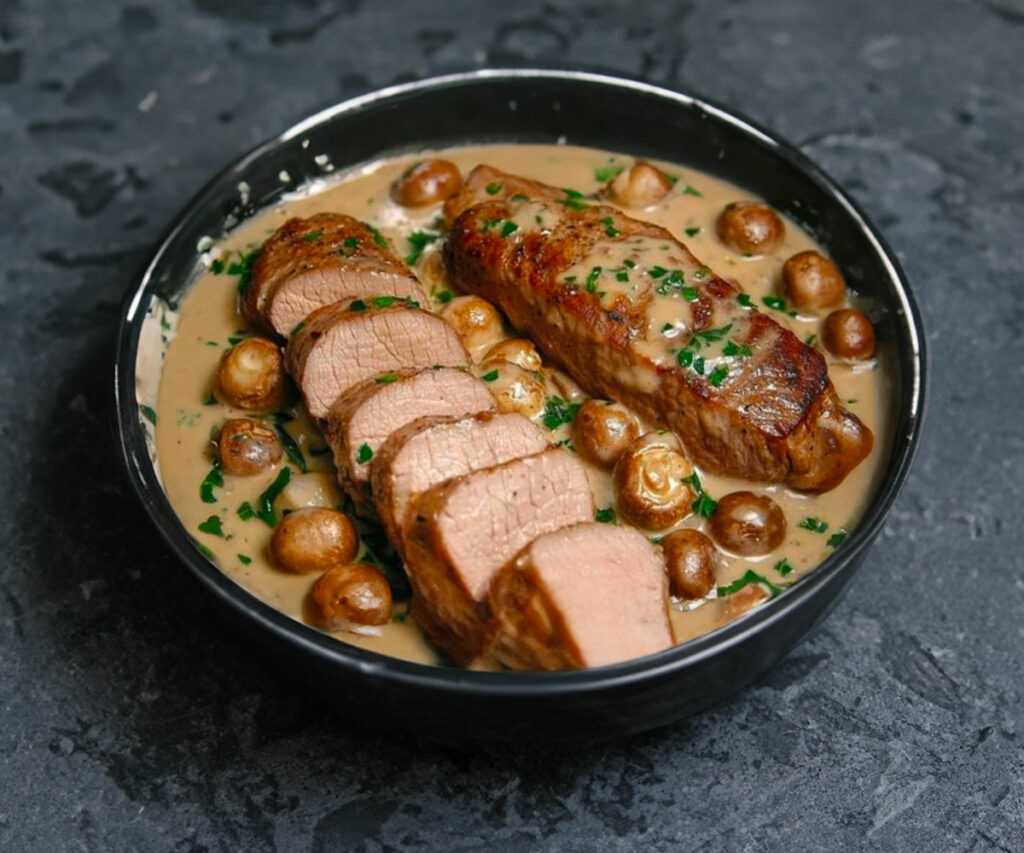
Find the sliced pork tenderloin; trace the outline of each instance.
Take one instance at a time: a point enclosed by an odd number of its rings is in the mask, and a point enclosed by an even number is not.
[[[496,627],[490,653],[499,663],[516,670],[548,670],[601,666],[648,655],[671,647],[673,640],[668,614],[668,588],[664,559],[660,551],[633,527],[588,522],[539,536],[495,576],[490,588],[489,606]]]

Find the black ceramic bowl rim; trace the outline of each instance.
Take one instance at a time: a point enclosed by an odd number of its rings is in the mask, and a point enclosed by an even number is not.
[[[587,72],[535,69],[488,69],[437,77],[381,89],[325,109],[251,150],[212,179],[178,216],[121,306],[114,379],[117,433],[124,463],[139,499],[169,546],[209,591],[265,634],[324,664],[401,685],[456,695],[469,692],[480,696],[530,698],[625,687],[686,668],[721,653],[775,624],[825,588],[832,576],[860,562],[857,558],[878,534],[908,474],[916,450],[923,420],[926,368],[925,339],[919,311],[894,254],[857,205],[826,174],[797,149],[751,121],[703,99],[626,78]],[[218,187],[244,179],[245,171],[280,145],[331,119],[393,99],[429,93],[435,90],[505,80],[541,82],[546,79],[578,81],[675,101],[684,108],[701,110],[710,120],[730,125],[802,171],[857,223],[889,273],[910,355],[910,385],[894,429],[890,468],[864,516],[839,549],[793,588],[714,631],[654,655],[598,668],[553,672],[477,672],[409,662],[349,645],[283,614],[244,589],[200,554],[170,505],[150,459],[136,395],[136,368],[140,333],[170,242],[196,212],[211,204]]]

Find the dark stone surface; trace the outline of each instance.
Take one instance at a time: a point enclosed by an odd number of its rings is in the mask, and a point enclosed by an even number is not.
[[[693,0],[643,3],[521,0],[518,4],[254,0],[4,1],[0,4],[0,433],[6,446],[0,539],[0,850],[811,850],[1024,850],[1024,572],[1022,524],[1024,349],[1024,4],[1019,0],[909,0],[897,3]],[[318,108],[371,87],[451,69],[509,62],[601,65],[725,101],[788,136],[839,178],[882,226],[916,284],[933,347],[930,422],[913,477],[852,591],[821,629],[755,686],[703,715],[662,731],[581,751],[439,749],[397,733],[382,737],[348,733],[222,625],[164,549],[129,495],[113,457],[107,419],[114,314],[132,273],[175,212],[212,172],[258,141]]]

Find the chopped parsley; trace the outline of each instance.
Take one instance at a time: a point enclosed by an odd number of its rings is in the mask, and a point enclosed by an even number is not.
[[[752,356],[752,349],[747,345],[740,345],[729,339],[723,349],[723,354],[729,357],[744,358]]]
[[[356,460],[360,464],[366,464],[372,459],[374,454],[372,449],[365,442],[358,448]]]
[[[375,383],[380,384],[390,384],[396,382],[398,379],[397,373],[389,372],[375,378]]]
[[[305,242],[315,242],[320,240],[322,236],[322,230],[317,230],[303,235],[302,240]]]
[[[481,379],[486,382],[493,382],[498,378],[499,374],[499,369],[494,369],[483,375],[482,374]]]
[[[669,272],[666,268],[659,266],[655,266],[648,270],[648,275],[653,278],[658,279],[665,275]]]
[[[424,250],[427,246],[440,238],[439,232],[417,230],[408,235],[407,239],[413,250],[405,257],[405,262],[411,266],[415,265],[421,256]]]
[[[794,570],[793,566],[789,563],[788,559],[784,558],[776,563],[773,568],[782,576],[785,577],[789,576]]]
[[[502,188],[502,183],[491,183],[485,186],[486,193],[490,195],[494,195],[498,193]]]
[[[628,268],[632,269],[636,267],[636,263],[634,260],[626,258],[623,262],[624,266]]]
[[[501,232],[502,238],[507,237],[517,231],[519,226],[514,222],[508,219],[503,226]]]
[[[605,227],[605,233],[610,237],[614,237],[619,234],[619,230],[614,227],[614,219],[611,215],[606,217],[602,218],[601,222]]]
[[[153,408],[142,403],[139,407],[140,412],[146,420],[155,426],[157,423],[157,413]]]
[[[284,412],[277,412],[273,417],[276,431],[284,451],[289,460],[298,467],[300,471],[304,473],[308,472],[308,467],[299,445],[285,428],[284,424],[294,419],[292,414]]]
[[[212,405],[217,405],[218,401],[213,393],[209,392],[207,397],[204,401],[203,405],[209,406]]]
[[[206,558],[215,563],[218,563],[211,549],[210,549],[191,536],[189,537],[195,546]]]
[[[596,510],[594,518],[596,522],[614,524],[616,521],[616,515],[614,510],[610,505],[609,507],[599,508]]]
[[[595,179],[600,183],[604,183],[617,177],[624,169],[624,165],[608,165],[610,166],[599,167],[595,169]]]
[[[703,196],[703,193],[699,191],[691,185],[687,185],[682,192],[685,194],[701,197]]]
[[[814,346],[817,341],[818,337],[816,334],[809,334],[805,339],[804,343],[808,346]]]
[[[700,233],[702,227],[688,227],[684,229],[687,236],[693,237]]]
[[[369,223],[364,223],[371,232],[375,242],[379,246],[386,249],[391,249],[388,241],[380,231],[376,227]]]
[[[629,275],[625,271],[621,271],[616,273],[616,279],[621,282],[629,282]]]
[[[843,528],[840,528],[830,536],[826,543],[828,547],[836,548],[844,541],[848,534]]]
[[[248,521],[257,515],[250,502],[246,501],[239,506],[237,510],[237,516],[244,521]]]
[[[691,337],[690,344],[694,349],[699,349],[703,346],[723,340],[732,328],[733,324],[729,323],[724,326],[694,332]]]
[[[227,268],[227,274],[238,276],[238,284],[237,288],[239,293],[245,294],[251,280],[251,274],[252,266],[259,253],[258,248],[245,254],[240,254],[239,261],[230,263]]]
[[[366,302],[360,299],[356,299],[351,302],[349,306],[349,310],[357,311],[361,312],[367,310]]]
[[[446,304],[452,300],[454,296],[452,292],[448,290],[443,290],[437,294],[437,298],[441,303]]]
[[[762,302],[770,309],[789,314],[791,316],[796,316],[796,312],[788,310],[787,303],[783,298],[771,295],[769,295],[762,298]]]
[[[729,367],[722,365],[713,370],[709,377],[709,382],[713,387],[718,387],[723,383],[729,372]]]
[[[586,287],[587,291],[592,293],[596,291],[596,284],[602,272],[602,267],[596,265],[588,275],[586,281]]]
[[[222,487],[224,484],[220,460],[216,458],[211,469],[202,482],[200,486],[200,498],[203,503],[216,503],[218,499],[212,490],[216,487]]]
[[[720,586],[716,589],[719,597],[733,594],[751,584],[758,584],[767,588],[770,592],[771,598],[784,591],[784,587],[779,586],[771,582],[763,576],[752,570],[748,569],[746,573],[740,578],[725,586]]]
[[[291,471],[290,467],[284,467],[272,483],[259,497],[257,503],[256,515],[270,527],[276,526],[277,516],[274,507],[274,502],[290,481]]]
[[[572,210],[580,211],[588,208],[588,204],[582,200],[583,194],[574,190],[563,188],[562,191],[566,194],[566,198],[557,202]]]
[[[509,201],[530,201],[530,197],[526,195],[520,193],[516,193],[510,197]]]
[[[248,565],[252,563],[252,558],[246,554],[238,553],[237,557],[239,561],[242,565]]]
[[[397,297],[391,296],[380,296],[373,299],[375,306],[381,308],[389,307],[395,303]]]
[[[752,308],[753,306],[751,298],[748,294],[744,293],[740,293],[737,297],[737,301],[742,307]]]
[[[690,485],[697,497],[691,505],[692,511],[706,518],[710,518],[714,513],[717,507],[717,501],[713,500],[704,490],[699,475],[695,472],[683,481]]]
[[[543,424],[550,430],[554,430],[564,424],[571,423],[574,419],[581,405],[577,403],[571,403],[556,395],[547,398],[543,417]]]
[[[304,329],[306,324],[304,319],[298,323],[291,331],[289,334],[290,337],[293,337],[298,334]]]
[[[197,526],[200,531],[209,535],[225,538],[220,517],[216,515],[211,515],[208,519]]]
[[[824,533],[828,528],[828,524],[820,518],[810,516],[805,518],[799,523],[799,527],[817,533]]]
[[[212,261],[210,267],[211,272],[216,275],[219,275],[223,273],[225,268],[225,261],[219,258]]]

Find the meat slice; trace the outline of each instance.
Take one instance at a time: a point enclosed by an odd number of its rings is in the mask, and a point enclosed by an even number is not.
[[[760,313],[736,286],[712,273],[665,229],[554,188],[525,190],[523,180],[489,169],[481,174],[500,190],[490,195],[474,170],[447,212],[456,217],[445,246],[445,260],[453,285],[499,304],[514,326],[529,337],[592,394],[616,399],[632,407],[644,418],[665,424],[677,432],[695,461],[708,471],[750,479],[783,482],[800,490],[823,491],[834,487],[870,453],[873,433],[839,403],[822,356],[765,313]]]
[[[551,448],[543,452],[470,473],[429,489],[419,499],[405,541],[406,567],[414,593],[411,612],[430,639],[461,665],[468,665],[485,651],[490,635],[487,599],[492,576],[538,535],[593,518],[594,504],[583,463],[562,448]]]
[[[378,297],[374,299],[338,303],[320,308],[307,318],[302,329],[290,339],[285,352],[286,367],[302,391],[309,413],[316,418],[324,418],[336,400],[359,383],[390,372],[441,366],[466,366],[469,362],[469,356],[454,329],[440,317],[393,297]]]
[[[378,231],[351,216],[325,212],[303,219],[291,218],[264,243],[253,265],[250,279],[241,297],[241,311],[250,323],[286,337],[311,313],[318,308],[347,298],[387,295],[412,299],[426,304],[426,296],[420,284],[410,270],[390,249],[386,240]]]
[[[539,536],[492,580],[489,603],[497,627],[490,654],[509,668],[549,670],[599,666],[637,658],[669,648],[674,643],[668,616],[668,589],[664,559],[659,550],[634,528],[589,522]]]
[[[383,374],[360,384],[339,398],[329,411],[325,435],[327,443],[332,449],[341,484],[361,509],[371,510],[370,481],[371,461],[388,436],[410,422],[426,416],[455,416],[495,410],[495,401],[486,384],[466,371],[456,368],[438,367],[425,370]]]
[[[401,554],[404,550],[404,532],[414,497],[437,485],[455,477],[543,451],[550,445],[539,427],[522,415],[514,413],[498,414],[485,413],[462,417],[440,417],[420,418],[393,432],[374,457],[371,467],[372,493],[378,516],[383,523],[392,542]]]

